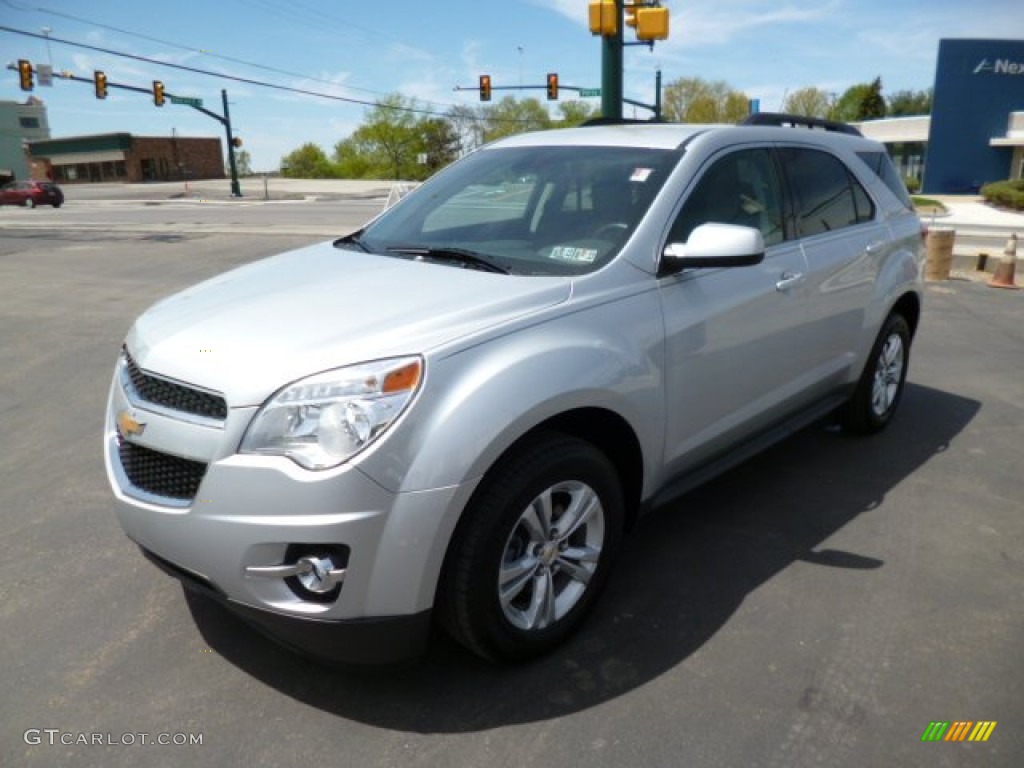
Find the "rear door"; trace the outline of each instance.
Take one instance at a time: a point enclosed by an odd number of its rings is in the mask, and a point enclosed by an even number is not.
[[[805,337],[812,359],[809,371],[815,392],[825,393],[853,377],[867,319],[866,311],[871,302],[879,269],[889,247],[888,229],[877,214],[876,206],[862,184],[839,157],[821,148],[801,147],[779,147],[778,152],[791,193],[794,207],[794,225],[807,261],[807,326]]]

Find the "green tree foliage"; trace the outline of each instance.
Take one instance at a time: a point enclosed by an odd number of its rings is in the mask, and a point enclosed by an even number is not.
[[[829,112],[829,94],[822,90],[814,87],[806,87],[793,92],[788,96],[783,107],[783,112],[806,117],[823,118],[827,117]]]
[[[570,127],[579,125],[590,119],[595,117],[599,114],[599,110],[586,101],[578,100],[571,100],[558,103],[558,108],[561,115],[561,120],[558,127]]]
[[[929,115],[931,111],[933,90],[930,88],[922,91],[906,90],[896,91],[887,98],[887,114],[892,117]]]
[[[364,121],[352,134],[335,145],[331,162],[316,145],[306,144],[283,159],[282,166],[288,165],[284,175],[311,178],[354,178],[423,180],[458,157],[461,145],[460,136],[455,124],[448,119],[419,113],[416,101],[393,94],[380,102],[367,113]]]
[[[885,118],[887,109],[885,100],[882,94],[882,82],[880,77],[876,77],[870,85],[865,97],[860,104],[858,120],[868,120]]]
[[[830,118],[846,122],[852,122],[882,118],[886,116],[886,105],[882,92],[882,84],[880,76],[870,83],[863,83],[852,86],[845,91],[834,106],[830,113]]]
[[[319,146],[311,142],[304,144],[284,157],[281,162],[281,170],[282,176],[293,178],[330,178],[334,176],[334,170],[325,153]]]
[[[419,121],[417,128],[420,141],[419,146],[418,158],[422,158],[426,161],[418,164],[422,166],[423,174],[418,174],[416,178],[426,178],[452,162],[458,157],[461,145],[460,137],[452,123],[442,118],[433,117]]]
[[[490,142],[511,135],[524,132],[550,129],[553,124],[547,110],[537,99],[531,98],[519,100],[512,96],[506,96],[495,105],[482,108],[483,136],[485,142]]]
[[[664,90],[663,99],[663,115],[669,122],[700,123],[736,123],[748,114],[748,98],[745,93],[734,90],[724,81],[707,81],[700,78],[680,78],[667,85]]]
[[[482,117],[478,109],[467,105],[455,105],[446,114],[446,119],[451,125],[459,141],[459,149],[462,153],[470,151],[484,144],[484,126]]]
[[[238,176],[243,177],[252,176],[251,159],[251,154],[246,150],[235,150],[235,163]],[[230,176],[230,167],[225,167],[225,173]]]
[[[865,99],[870,88],[870,84],[858,84],[848,88],[831,108],[829,118],[847,122],[857,121],[859,117],[861,103]]]

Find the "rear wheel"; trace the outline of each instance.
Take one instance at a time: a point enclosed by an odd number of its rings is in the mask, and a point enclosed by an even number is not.
[[[841,416],[843,426],[849,431],[859,434],[872,434],[884,429],[892,419],[901,398],[907,373],[911,338],[909,328],[904,318],[898,314],[892,314],[887,319],[874,345],[856,390],[844,407]]]
[[[30,209],[35,207],[36,203],[31,197],[26,197],[23,203],[23,206]]]
[[[512,453],[489,473],[469,504],[449,552],[438,601],[441,619],[452,636],[471,650],[489,659],[520,660],[543,654],[567,638],[585,618],[606,581],[621,538],[624,504],[617,474],[609,460],[591,444],[562,434],[550,433]]]

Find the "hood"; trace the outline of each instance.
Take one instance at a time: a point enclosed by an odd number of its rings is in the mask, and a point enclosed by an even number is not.
[[[281,386],[302,377],[341,366],[395,356],[420,353],[569,299],[572,283],[565,277],[519,277],[335,248],[329,242],[272,257],[226,273],[160,301],[138,318],[126,341],[139,367],[171,378],[224,393],[230,407],[258,405]]]

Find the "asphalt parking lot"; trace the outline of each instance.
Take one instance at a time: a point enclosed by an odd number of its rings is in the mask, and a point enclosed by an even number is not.
[[[886,434],[870,439],[852,439],[824,425],[813,427],[641,521],[628,540],[603,602],[581,635],[549,658],[522,667],[496,668],[471,657],[439,635],[417,665],[385,670],[325,669],[283,651],[208,602],[189,596],[145,560],[118,529],[103,470],[100,439],[104,404],[117,349],[133,318],[157,298],[230,267],[310,241],[296,236],[145,234],[3,229],[0,240],[0,517],[4,532],[0,568],[2,676],[0,766],[280,766],[319,762],[347,766],[1019,766],[1024,742],[1024,291],[1003,291],[963,279],[930,285],[901,412]],[[996,721],[986,743],[921,742],[932,721]],[[152,745],[161,733],[173,743]]]

